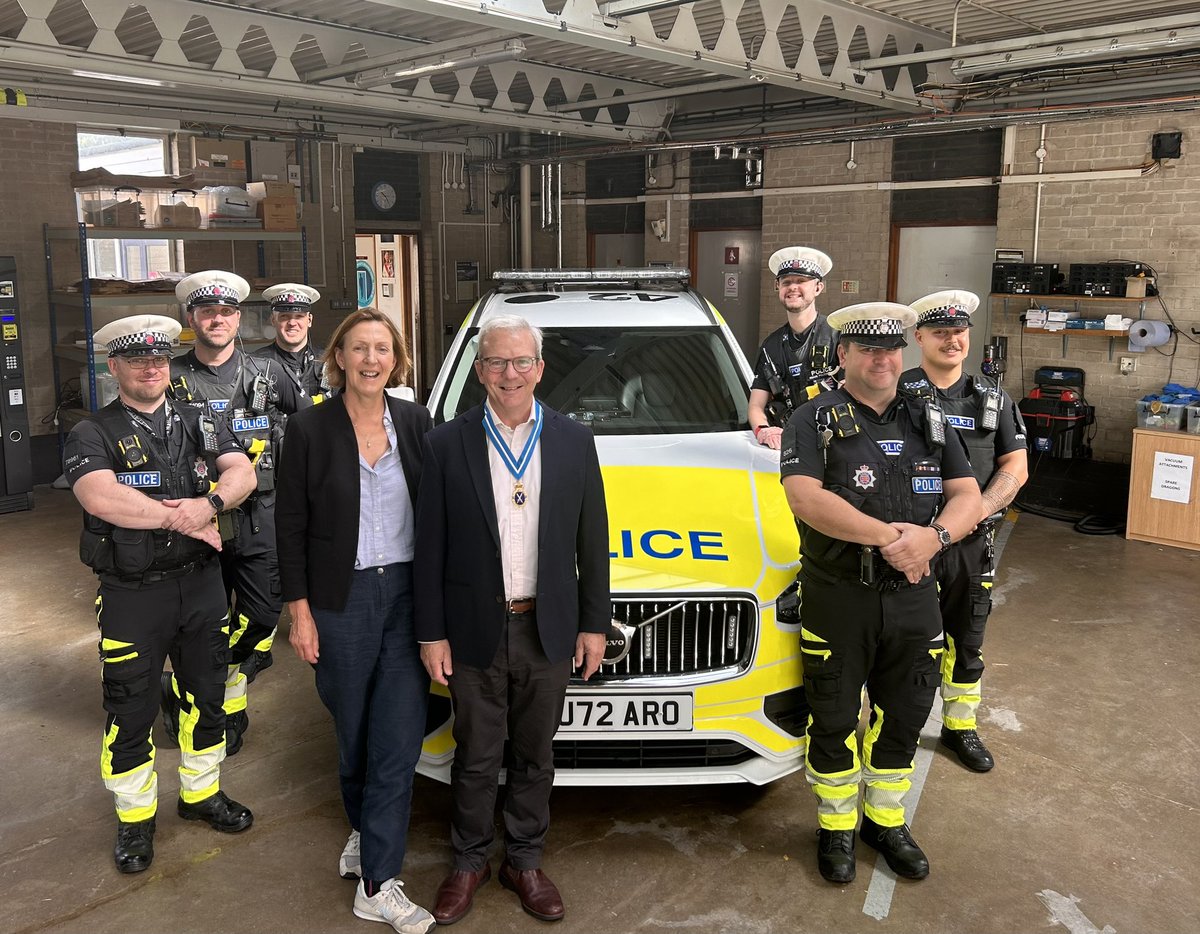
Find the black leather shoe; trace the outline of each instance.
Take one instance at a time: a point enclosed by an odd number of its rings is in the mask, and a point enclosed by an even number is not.
[[[226,757],[234,755],[241,749],[243,742],[243,735],[248,728],[248,714],[244,710],[226,717]]]
[[[261,651],[256,650],[239,666],[240,670],[245,676],[248,682],[253,682],[258,674],[272,666],[273,662],[273,656],[271,650]]]
[[[954,730],[942,726],[940,739],[942,744],[955,753],[963,764],[970,769],[977,772],[985,772],[994,768],[994,759],[974,729]]]
[[[201,820],[206,822],[215,830],[227,833],[238,833],[247,829],[253,824],[253,815],[249,809],[237,802],[232,800],[221,790],[195,804],[186,803],[183,799],[179,799],[177,808],[179,816],[187,820]]]
[[[162,722],[165,734],[165,744],[171,747],[178,747],[179,715],[179,702],[172,685],[173,673],[165,670],[160,677],[160,705],[162,712]]]
[[[907,825],[903,824],[897,827],[882,827],[864,815],[860,829],[860,836],[863,842],[879,851],[884,857],[890,868],[899,876],[911,879],[924,879],[929,873],[929,864],[925,855],[912,837]]]
[[[148,869],[153,859],[153,839],[155,831],[155,818],[138,822],[119,822],[114,857],[116,867],[120,873],[136,873]]]
[[[820,873],[825,880],[838,884],[845,884],[854,880],[856,875],[855,831],[829,830],[823,828],[818,830],[818,866]]]

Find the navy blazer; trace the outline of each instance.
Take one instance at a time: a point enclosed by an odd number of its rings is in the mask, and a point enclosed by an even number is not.
[[[416,631],[419,642],[449,640],[453,662],[486,669],[493,661],[505,619],[505,593],[498,526],[483,421],[482,404],[429,432],[424,439],[424,466],[417,500],[414,593]],[[579,632],[607,633],[611,617],[607,510],[595,442],[591,430],[543,406],[536,621],[543,650],[552,663],[572,657]]]
[[[357,553],[360,504],[360,474],[357,439],[341,393],[320,404],[304,409],[289,418],[278,467],[275,511],[276,539],[283,601],[307,598],[312,606],[335,611],[344,610]],[[422,464],[422,437],[432,426],[431,416],[425,407],[387,395],[386,399],[396,434],[398,451],[414,508],[416,504]]]

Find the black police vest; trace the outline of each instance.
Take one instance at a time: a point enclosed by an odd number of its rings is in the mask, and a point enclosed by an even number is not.
[[[170,397],[178,402],[185,403],[203,414],[224,420],[247,454],[255,468],[257,481],[256,494],[273,491],[275,487],[274,472],[286,424],[286,416],[277,408],[280,397],[275,382],[287,376],[280,372],[282,365],[261,357],[254,357],[235,351],[239,365],[232,381],[222,381],[205,366],[191,367],[188,357],[173,358],[171,365]],[[260,384],[264,388],[265,402],[260,407],[253,404]]]
[[[329,393],[329,386],[325,378],[322,360],[325,351],[315,347],[310,343],[299,353],[299,358],[272,343],[254,352],[255,357],[275,360],[299,388],[315,402],[319,401]]]
[[[810,398],[808,388],[823,376],[831,375],[838,370],[836,347],[838,334],[829,325],[826,317],[818,315],[813,325],[813,330],[807,342],[808,352],[803,358],[791,349],[790,326],[786,325],[768,337],[763,348],[769,367],[787,390],[787,398],[777,400],[789,410],[779,419],[782,427],[794,412]]]
[[[170,427],[172,432],[182,431],[181,447],[173,463],[167,449],[171,442],[164,442],[133,422],[120,400],[115,400],[90,417],[101,433],[118,482],[136,489],[155,500],[190,498],[210,492],[210,482],[217,479],[216,455],[205,453],[200,426],[200,411],[184,406],[171,406],[179,420]],[[85,512],[80,543],[80,559],[97,573],[134,578],[146,572],[171,570],[217,553],[208,544],[184,534],[165,530],[137,530],[117,527]]]
[[[848,402],[856,411],[859,432],[847,437],[832,436],[827,445],[823,486],[866,515],[884,522],[907,522],[919,525],[930,525],[943,504],[941,467],[943,447],[928,442],[925,435],[924,401],[902,397],[893,421],[879,424],[857,413],[860,404],[842,389],[824,394],[815,412],[819,435],[825,427],[824,420],[836,405]],[[860,572],[860,545],[833,538],[798,520],[804,561],[834,576],[857,579]]]
[[[995,430],[983,428],[983,413],[985,393],[996,393],[1001,406],[1003,398],[997,384],[984,377],[968,375],[963,398],[950,398],[934,387],[922,369],[917,368],[904,372],[900,379],[899,391],[915,398],[936,398],[950,425],[958,429],[967,446],[973,472],[981,489],[985,489],[995,470]]]

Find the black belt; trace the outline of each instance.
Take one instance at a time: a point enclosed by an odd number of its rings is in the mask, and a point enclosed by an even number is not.
[[[205,567],[212,559],[206,558],[168,569],[155,569],[147,571],[140,575],[126,576],[118,576],[118,580],[127,583],[155,583],[182,577]]]
[[[507,613],[513,615],[521,615],[531,613],[535,610],[536,600],[532,597],[520,598],[507,601],[506,606]]]

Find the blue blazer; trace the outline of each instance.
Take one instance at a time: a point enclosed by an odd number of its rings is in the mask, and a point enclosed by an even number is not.
[[[494,659],[505,618],[505,595],[499,536],[483,421],[482,404],[429,432],[424,439],[423,469],[417,498],[414,591],[416,633],[420,642],[449,640],[454,661],[486,669]],[[597,453],[591,430],[544,406],[538,536],[537,625],[543,651],[552,663],[572,657],[579,632],[607,632],[611,616],[607,509]]]

